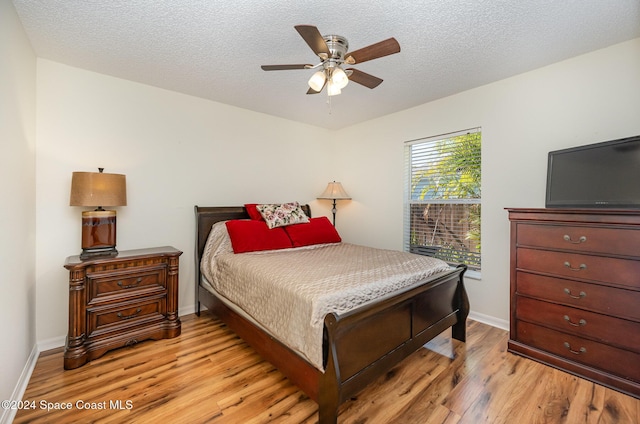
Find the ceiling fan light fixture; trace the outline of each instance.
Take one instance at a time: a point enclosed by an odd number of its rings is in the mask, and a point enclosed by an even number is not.
[[[358,64],[400,52],[400,46],[396,39],[392,37],[348,53],[349,43],[345,37],[338,35],[321,35],[317,27],[310,25],[297,25],[293,26],[315,54],[320,58],[321,62],[315,65],[306,64],[263,65],[260,67],[265,71],[304,69],[316,69],[322,66],[322,70],[315,72],[308,81],[309,89],[306,94],[319,94],[326,84],[329,96],[340,94],[342,89],[351,81],[371,89],[376,87],[384,80],[353,68],[342,69],[341,65],[351,65]]]
[[[330,81],[327,88],[327,92],[328,96],[333,96],[341,94],[341,88],[335,84]]]
[[[343,69],[339,67],[335,67],[332,72],[331,75],[331,80],[332,84],[340,89],[345,88],[349,81],[348,77]]]
[[[326,79],[326,75],[324,71],[319,71],[315,73],[314,73],[308,82],[309,87],[318,92],[321,91],[325,83]]]

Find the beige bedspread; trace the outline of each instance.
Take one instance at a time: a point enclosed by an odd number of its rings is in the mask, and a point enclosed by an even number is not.
[[[324,316],[331,311],[340,314],[414,284],[434,274],[449,270],[451,266],[438,259],[396,251],[372,248],[345,243],[327,244],[280,250],[237,254],[233,253],[224,223],[216,223],[213,227],[203,254],[201,269],[203,274],[216,290],[238,306],[286,345],[298,352],[317,368],[322,370],[322,334]]]

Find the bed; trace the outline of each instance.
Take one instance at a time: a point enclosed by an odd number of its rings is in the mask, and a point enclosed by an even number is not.
[[[216,291],[203,274],[201,266],[209,237],[216,223],[234,220],[250,220],[246,206],[216,207],[195,206],[196,224],[196,272],[195,293],[198,316],[203,305],[285,375],[319,405],[319,424],[337,423],[339,406],[434,337],[451,327],[453,338],[464,342],[469,304],[463,281],[465,266],[449,267],[425,278],[343,312],[328,312],[320,318],[319,359],[292,346],[289,341],[264,327],[250,314]],[[345,243],[311,246],[281,250],[276,256],[287,259],[290,255],[311,256],[325,251],[340,255]],[[265,261],[270,255],[252,255],[258,260]],[[311,216],[309,206],[304,204],[303,209],[307,216]]]

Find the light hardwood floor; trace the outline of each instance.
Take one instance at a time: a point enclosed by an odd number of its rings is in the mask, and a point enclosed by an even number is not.
[[[116,350],[78,369],[63,371],[62,349],[42,353],[25,393],[24,401],[34,401],[35,409],[19,410],[14,423],[85,422],[113,423],[146,422],[178,423],[316,423],[318,406],[290,383],[225,326],[209,314],[203,313],[201,317],[190,315],[182,317],[182,335],[173,339],[145,342],[133,347]],[[471,320],[468,324],[468,339],[465,344],[452,339],[448,330],[340,407],[339,423],[436,423],[440,424],[477,423],[640,423],[640,400],[506,352],[507,332]],[[70,409],[45,411],[47,403],[70,404]]]

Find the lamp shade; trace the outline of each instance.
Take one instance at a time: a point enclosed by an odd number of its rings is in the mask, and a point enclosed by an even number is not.
[[[70,201],[70,206],[87,206],[91,207],[118,206],[126,206],[127,202],[126,197],[126,176],[121,174],[85,172],[72,172],[72,179]]]
[[[324,86],[326,79],[326,75],[324,71],[319,71],[315,73],[314,73],[310,79],[309,78],[308,84],[313,90],[317,92],[321,91]]]
[[[346,193],[340,182],[335,181],[328,183],[327,187],[324,191],[317,199],[322,199],[341,200],[339,199],[347,200],[352,198]]]
[[[348,77],[344,71],[339,67],[337,67],[333,69],[331,76],[331,82],[340,89],[345,88],[349,81]]]
[[[341,94],[341,89],[336,85],[332,83],[329,83],[328,85],[327,92],[328,96],[333,96]]]

